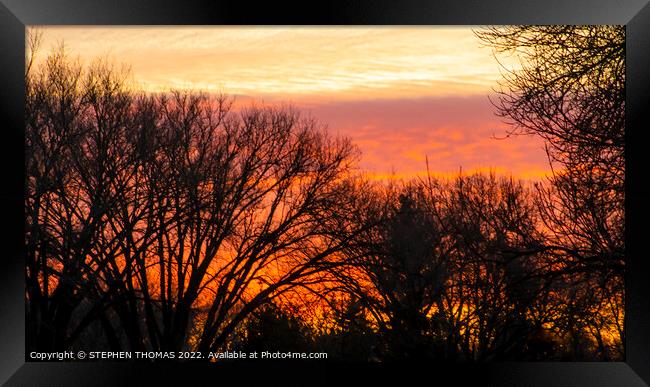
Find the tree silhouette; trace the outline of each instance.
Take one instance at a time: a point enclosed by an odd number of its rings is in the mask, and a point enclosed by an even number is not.
[[[540,202],[550,236],[582,265],[597,270],[614,271],[616,275],[622,275],[624,267],[623,213],[624,189],[625,77],[625,32],[622,26],[515,26],[491,28],[477,32],[478,36],[499,53],[513,53],[522,60],[522,68],[506,75],[495,103],[498,113],[513,123],[511,134],[537,134],[545,140],[550,161],[562,168],[553,175],[550,187],[541,188]]]
[[[309,332],[309,328],[304,326],[304,324],[294,316],[283,311],[274,304],[265,304],[256,311],[248,320],[246,325],[245,338],[241,350],[248,352],[258,351],[283,352],[307,352],[313,349],[312,337]]]
[[[551,279],[546,277],[545,266],[548,258],[543,254],[536,225],[537,215],[530,190],[511,180],[482,175],[460,176],[452,181],[430,179],[384,190],[380,188],[373,192],[366,187],[359,193],[362,197],[375,196],[364,200],[366,210],[356,220],[374,225],[345,249],[350,266],[336,269],[335,273],[344,290],[365,308],[368,318],[377,324],[382,337],[384,359],[423,358],[487,360],[521,356],[519,344],[526,341],[527,336],[542,335],[542,325],[548,321],[548,296]]]
[[[69,345],[70,319],[84,297],[98,297],[97,267],[107,263],[96,261],[96,251],[115,241],[101,232],[111,215],[115,201],[123,195],[126,188],[123,178],[133,167],[123,146],[123,135],[128,125],[128,111],[131,100],[124,92],[124,79],[116,74],[110,67],[98,62],[84,75],[79,64],[69,63],[61,49],[48,58],[40,72],[28,81],[26,129],[26,233],[28,300],[28,314],[36,319],[27,325],[33,330],[31,337],[45,348],[62,349]]]
[[[481,30],[477,35],[500,52],[512,51],[524,56],[523,68],[507,75],[496,103],[498,113],[513,122],[511,134],[535,134],[544,137],[554,173],[548,182],[529,183],[492,174],[462,175],[447,179],[431,177],[391,183],[369,181],[356,167],[358,152],[349,139],[330,135],[323,124],[289,106],[239,106],[229,97],[181,90],[155,94],[132,90],[128,71],[98,59],[86,67],[69,58],[62,46],[36,67],[38,35],[29,37],[32,47],[26,63],[26,300],[28,348],[44,351],[87,349],[179,351],[183,350],[214,351],[222,349],[301,351],[327,351],[333,359],[352,361],[431,359],[454,361],[621,359],[624,335],[622,274],[624,269],[623,216],[623,31],[617,27],[510,27]]]
[[[495,104],[498,113],[512,122],[512,134],[532,134],[541,136],[546,141],[548,158],[555,170],[548,184],[539,184],[537,201],[544,226],[546,247],[555,254],[557,272],[564,272],[565,287],[591,286],[601,296],[573,299],[577,303],[572,310],[605,309],[604,300],[618,300],[615,307],[609,307],[607,326],[618,331],[622,342],[622,302],[625,249],[624,236],[624,183],[625,161],[624,145],[625,123],[625,31],[623,26],[513,26],[488,28],[477,32],[478,36],[499,54],[512,53],[521,59],[523,68],[507,73]],[[600,344],[602,357],[608,358],[604,346]],[[583,317],[573,316],[571,325]],[[591,325],[590,331],[600,331]]]
[[[155,96],[139,95],[126,89],[125,75],[100,62],[84,71],[60,50],[49,58],[43,68],[29,80],[27,124],[27,195],[26,206],[28,258],[27,270],[29,311],[32,326],[56,333],[54,348],[66,348],[93,319],[100,318],[107,335],[116,346],[118,336],[125,336],[131,349],[155,348],[176,350],[185,346],[191,318],[200,308],[203,322],[198,348],[205,350],[221,347],[236,326],[253,310],[318,270],[340,246],[327,236],[330,223],[341,217],[338,211],[345,200],[345,176],[356,153],[348,140],[330,137],[317,123],[288,108],[252,107],[235,113],[226,99],[179,92]],[[76,326],[70,318],[87,305]],[[116,316],[120,324],[105,316]]]

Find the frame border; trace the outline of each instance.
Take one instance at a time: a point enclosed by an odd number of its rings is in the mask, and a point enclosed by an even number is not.
[[[1,169],[0,204],[5,231],[0,234],[5,260],[0,276],[0,349],[0,381],[9,385],[133,385],[159,380],[167,385],[176,379],[184,384],[199,381],[206,376],[218,381],[224,376],[251,377],[267,383],[276,378],[279,383],[306,381],[297,375],[302,374],[319,383],[340,381],[342,371],[367,384],[372,378],[381,383],[394,376],[415,382],[424,370],[435,377],[479,384],[544,386],[603,385],[639,386],[650,385],[650,269],[643,232],[650,214],[650,180],[645,172],[650,160],[650,152],[643,148],[650,124],[650,6],[647,0],[549,0],[542,2],[531,0],[501,0],[488,3],[477,0],[459,0],[443,4],[418,0],[349,1],[344,4],[325,3],[280,4],[269,2],[253,6],[243,2],[198,0],[175,2],[171,0],[110,1],[56,0],[0,0],[0,48],[0,121],[4,130],[0,156]],[[489,363],[356,364],[352,363],[274,362],[209,365],[190,363],[47,363],[25,362],[25,331],[23,241],[24,237],[24,81],[25,27],[29,25],[183,25],[441,25],[530,24],[626,24],[626,258],[625,361],[608,363],[552,362]]]

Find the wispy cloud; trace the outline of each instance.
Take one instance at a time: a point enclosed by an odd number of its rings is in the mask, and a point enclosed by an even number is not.
[[[44,46],[49,47],[63,40],[71,52],[85,58],[108,54],[116,60],[130,64],[136,79],[151,90],[191,87],[237,94],[327,97],[352,98],[362,92],[366,98],[384,98],[485,93],[499,76],[497,63],[491,59],[490,49],[482,48],[470,28],[444,28],[404,27],[400,28],[322,27],[133,27],[47,27]]]

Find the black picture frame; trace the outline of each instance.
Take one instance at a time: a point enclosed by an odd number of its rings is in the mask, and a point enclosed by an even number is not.
[[[185,385],[198,384],[199,379],[214,384],[222,382],[224,376],[239,378],[239,384],[247,385],[254,380],[273,385],[280,384],[339,383],[353,378],[365,384],[390,378],[426,380],[436,383],[448,380],[461,384],[471,382],[478,385],[639,386],[650,384],[650,267],[645,232],[650,214],[650,183],[646,170],[650,156],[645,139],[650,125],[650,6],[646,0],[546,0],[504,0],[500,1],[460,0],[445,2],[407,0],[398,2],[389,0],[305,3],[297,4],[269,2],[257,4],[242,1],[96,0],[0,0],[0,111],[2,135],[0,158],[0,217],[4,225],[2,234],[3,263],[0,267],[0,380],[10,386],[79,385],[139,385],[160,382],[164,385],[180,381]],[[282,362],[238,363],[227,365],[184,363],[42,363],[25,361],[24,263],[23,259],[24,221],[24,76],[25,25],[217,25],[221,24],[247,25],[438,25],[561,24],[618,24],[626,26],[626,265],[625,358],[624,362],[562,363],[554,362],[516,363],[406,364],[392,365]]]

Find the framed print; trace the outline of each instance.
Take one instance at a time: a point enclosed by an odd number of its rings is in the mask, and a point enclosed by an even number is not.
[[[3,202],[5,259],[2,282],[0,379],[8,385],[121,385],[198,383],[233,378],[242,384],[377,383],[394,377],[408,383],[426,377],[479,385],[647,385],[650,381],[650,288],[643,240],[649,213],[644,134],[648,125],[648,64],[650,7],[644,1],[629,0],[615,6],[603,1],[457,3],[441,5],[426,1],[256,6],[230,2],[145,2],[2,1],[1,117],[5,129]]]

